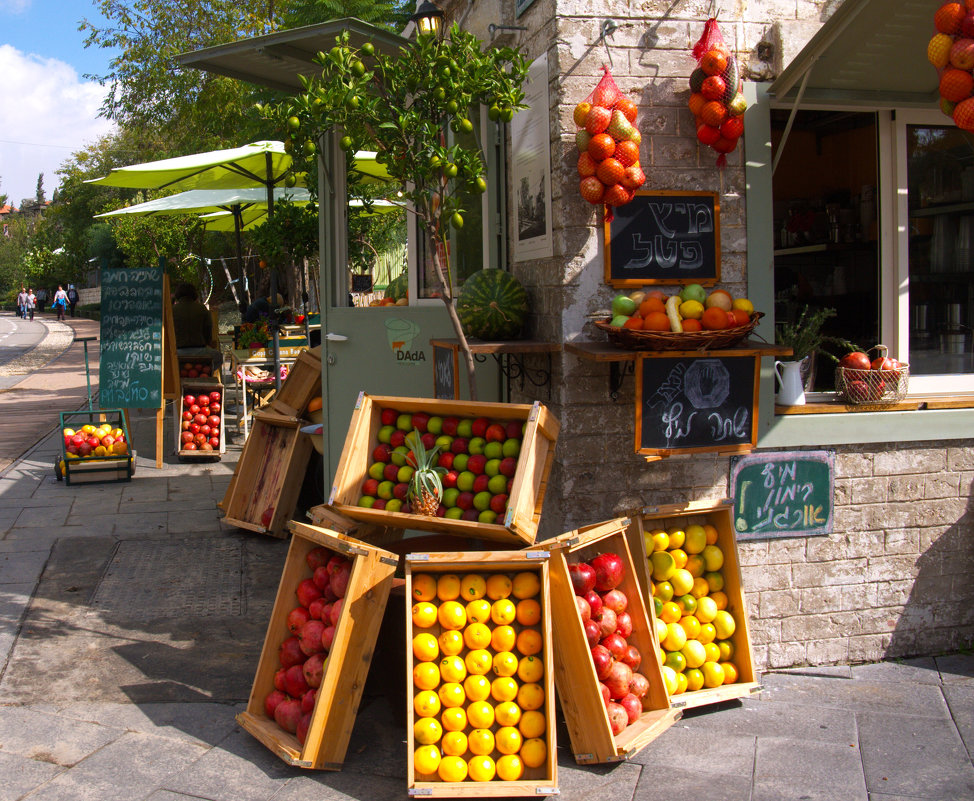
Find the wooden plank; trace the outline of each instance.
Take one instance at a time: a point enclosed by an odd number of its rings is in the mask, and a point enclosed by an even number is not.
[[[781,415],[833,414],[894,411],[915,411],[926,406],[926,408],[962,408],[958,406],[931,406],[937,401],[924,401],[908,399],[900,402],[877,404],[849,404],[838,401],[832,402],[814,402],[796,406],[791,406],[775,404],[775,415]],[[974,405],[973,402],[966,405]]]
[[[921,402],[921,408],[932,409],[945,409],[974,408],[974,395],[958,395],[954,396],[929,397],[925,398],[921,396],[910,397]]]
[[[468,340],[468,344],[471,352],[476,354],[533,353],[550,353],[562,350],[562,345],[558,343],[532,340],[488,341]],[[430,344],[435,347],[459,348],[459,340],[452,338],[430,338]]]
[[[304,414],[311,399],[321,395],[321,349],[319,347],[308,351],[302,351],[289,369],[288,375],[281,387],[280,391],[269,404],[270,410],[285,416],[300,417]]]

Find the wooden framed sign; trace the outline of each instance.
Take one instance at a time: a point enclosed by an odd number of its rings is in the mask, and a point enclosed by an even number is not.
[[[605,223],[605,281],[615,287],[638,287],[654,283],[715,285],[720,279],[720,232],[718,195],[712,192],[638,191],[631,202],[615,209],[613,221]]]
[[[658,355],[640,353],[636,362],[636,402],[635,451],[640,454],[661,456],[706,451],[750,451],[757,442],[757,409],[760,372],[760,355],[753,352],[702,355],[692,351],[678,351]]]
[[[835,450],[765,452],[732,457],[729,483],[733,504],[734,527],[739,540],[758,540],[797,536],[824,536],[832,532],[833,524],[834,463]]]

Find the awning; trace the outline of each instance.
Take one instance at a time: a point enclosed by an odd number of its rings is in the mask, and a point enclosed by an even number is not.
[[[178,55],[175,59],[180,66],[199,69],[290,93],[305,91],[298,75],[320,74],[321,67],[313,61],[318,52],[328,52],[335,44],[335,38],[346,29],[350,35],[350,45],[357,48],[370,41],[379,51],[393,53],[408,41],[396,34],[373,26],[353,18],[344,18],[314,25],[287,30]]]
[[[853,105],[874,108],[917,106],[937,108],[939,78],[936,70],[926,59],[926,44],[935,32],[933,18],[939,4],[930,0],[845,0],[808,43],[772,83],[768,91],[776,100],[790,105],[795,102],[807,72],[808,77],[802,96],[802,104]]]

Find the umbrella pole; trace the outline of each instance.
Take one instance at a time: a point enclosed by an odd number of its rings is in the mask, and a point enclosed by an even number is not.
[[[242,214],[240,204],[235,204],[232,209],[234,220],[235,232],[236,252],[240,282],[240,296],[244,304],[248,305],[251,301],[245,265],[243,261],[242,252],[241,232],[242,222],[241,218]]]
[[[273,344],[275,388],[279,393],[281,386],[280,344],[279,325],[275,314],[275,320],[273,326]],[[271,153],[267,152],[265,156],[268,219],[273,216],[274,206],[273,166]],[[271,302],[277,304],[277,275],[276,268],[271,264],[270,285]]]

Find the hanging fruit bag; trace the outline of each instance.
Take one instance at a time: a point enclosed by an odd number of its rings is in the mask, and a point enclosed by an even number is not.
[[[585,200],[593,204],[605,203],[605,221],[610,222],[614,218],[613,209],[631,201],[646,178],[639,161],[640,134],[634,123],[637,112],[636,103],[617,88],[608,67],[603,67],[604,75],[591,94],[574,108],[574,119],[579,128],[575,138],[580,152],[577,165],[580,178],[580,193]]]
[[[688,105],[695,118],[697,139],[718,153],[717,166],[723,168],[726,164],[726,154],[734,150],[744,129],[743,116],[746,106],[738,62],[725,43],[715,18],[709,18],[706,23],[703,34],[694,47],[692,52],[698,66],[691,74],[689,81],[691,94]]]

